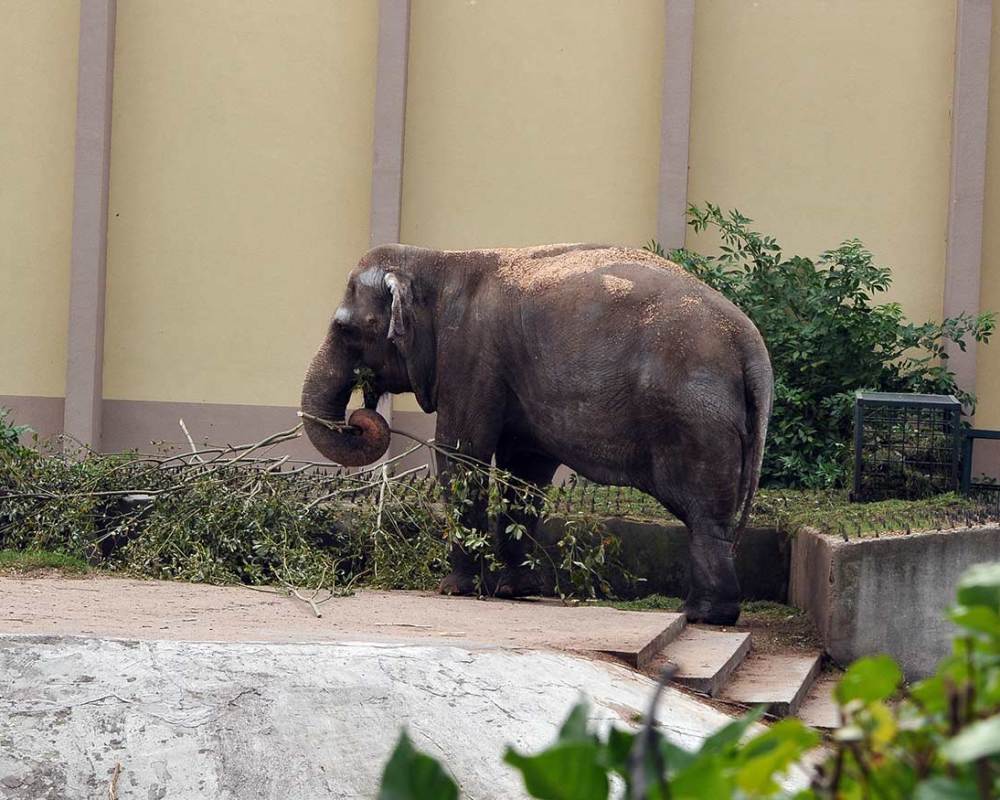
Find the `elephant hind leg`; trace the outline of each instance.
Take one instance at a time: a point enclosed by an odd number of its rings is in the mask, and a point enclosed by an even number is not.
[[[741,594],[734,558],[734,529],[738,513],[742,457],[741,440],[735,432],[727,435],[716,428],[683,445],[657,454],[653,462],[654,494],[661,503],[684,523],[689,534],[688,594],[683,608],[690,621],[719,625],[734,624],[739,616]]]
[[[688,521],[689,537],[689,563],[688,567],[689,589],[683,609],[689,621],[717,625],[733,625],[739,617],[741,593],[734,558],[734,543],[725,526],[713,521],[700,519]]]
[[[538,595],[543,587],[537,571],[524,564],[533,547],[535,529],[542,504],[541,492],[550,484],[559,465],[558,461],[536,451],[519,446],[515,441],[502,439],[495,456],[498,468],[507,471],[515,478],[528,484],[538,491],[537,495],[526,500],[525,495],[512,488],[505,489],[505,499],[512,504],[513,510],[498,517],[497,553],[501,562],[501,570],[496,583],[495,596],[512,598]],[[527,508],[533,506],[534,514]]]

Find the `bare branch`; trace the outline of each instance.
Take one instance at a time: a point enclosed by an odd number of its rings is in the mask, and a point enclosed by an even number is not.
[[[179,424],[189,443],[192,454],[192,458],[197,461],[203,463],[203,460],[197,452],[197,448],[191,435],[182,417],[179,420]]]

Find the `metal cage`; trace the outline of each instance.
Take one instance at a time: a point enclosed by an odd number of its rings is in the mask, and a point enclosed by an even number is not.
[[[894,498],[911,499],[958,490],[960,478],[961,430],[961,403],[952,395],[934,395],[870,392],[858,392],[855,405],[854,500],[865,501]]]
[[[1000,431],[994,430],[969,428],[963,431],[961,465],[961,492],[974,499],[990,513],[995,517],[1000,515],[1000,484],[995,477],[984,475],[978,480],[973,477],[974,457],[974,445],[977,440],[1000,440]]]

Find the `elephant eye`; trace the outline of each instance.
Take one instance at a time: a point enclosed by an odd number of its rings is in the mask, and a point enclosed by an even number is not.
[[[357,326],[351,317],[340,312],[337,312],[331,321],[330,326],[330,331],[335,334],[346,336],[356,335],[358,332]]]

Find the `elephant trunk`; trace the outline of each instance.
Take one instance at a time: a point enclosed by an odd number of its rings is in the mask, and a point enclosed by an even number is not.
[[[301,404],[305,430],[311,442],[322,455],[334,462],[349,467],[363,466],[378,460],[389,448],[390,431],[384,418],[373,410],[361,409],[355,411],[345,426],[344,419],[347,404],[350,398],[354,382],[353,364],[330,335],[313,359],[307,372],[302,391]]]

